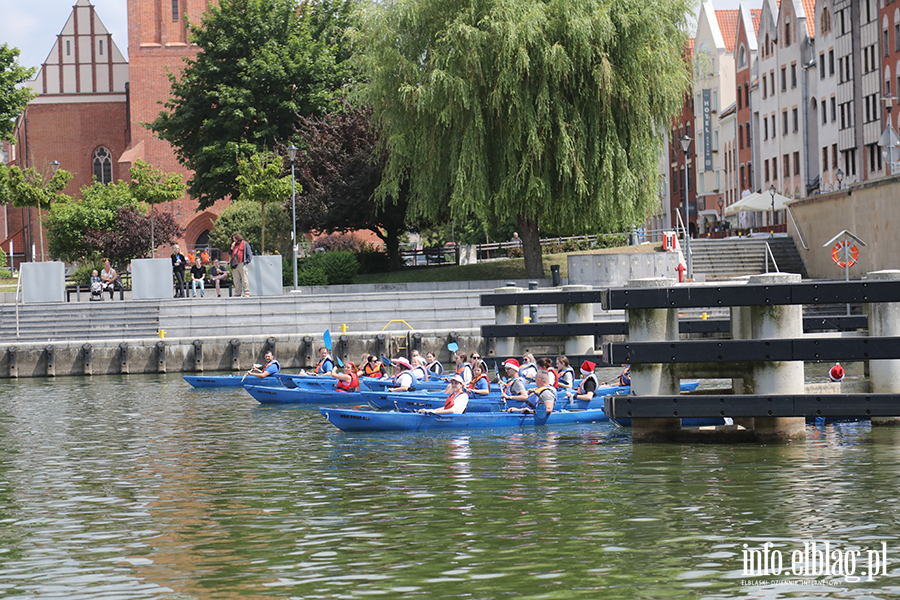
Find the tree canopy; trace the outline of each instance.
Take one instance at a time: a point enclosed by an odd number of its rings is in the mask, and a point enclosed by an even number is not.
[[[235,233],[240,233],[244,239],[248,242],[255,253],[260,252],[262,236],[262,223],[260,205],[255,202],[247,200],[239,200],[226,207],[216,221],[214,227],[209,236],[210,244],[224,252],[230,252],[231,236]],[[290,218],[284,205],[277,203],[268,203],[265,208],[269,246],[278,248],[281,254],[287,254],[290,247],[290,237],[291,231]]]
[[[688,0],[463,0],[450,4],[443,0],[399,0],[389,3],[369,2],[362,12],[356,47],[366,49],[359,57],[364,81],[361,94],[374,111],[389,153],[379,198],[396,197],[408,181],[411,215],[432,219],[448,207],[455,219],[464,220],[471,215],[505,221],[514,218],[524,247],[528,277],[543,276],[539,240],[540,223],[575,232],[629,226],[640,220],[657,196],[657,162],[662,140],[654,131],[667,130],[672,115],[678,112],[690,76],[681,55],[687,30]]]
[[[242,199],[260,204],[260,220],[261,224],[260,239],[260,252],[265,254],[265,231],[266,205],[270,203],[283,203],[290,198],[292,189],[290,176],[282,177],[282,161],[272,153],[259,153],[253,155],[250,159],[239,163],[239,174],[237,178]]]
[[[190,27],[191,41],[201,49],[195,59],[189,59],[181,75],[171,74],[171,95],[165,109],[150,126],[157,136],[171,143],[180,162],[194,172],[187,186],[189,194],[198,200],[200,209],[208,208],[217,200],[226,198],[239,199],[240,191],[237,182],[238,162],[290,138],[296,114],[306,115],[319,113],[331,104],[333,92],[347,82],[348,72],[341,60],[347,52],[336,43],[347,17],[352,0],[307,2],[300,12],[296,0],[224,0],[217,5],[211,4],[200,25]]]
[[[407,198],[404,193],[392,202],[377,203],[374,194],[381,180],[385,156],[379,149],[377,136],[370,123],[371,110],[360,109],[345,105],[342,110],[329,113],[321,117],[300,118],[295,129],[303,147],[298,155],[295,165],[296,178],[302,189],[297,201],[297,226],[304,230],[330,233],[366,229],[373,232],[384,241],[392,270],[399,270],[401,266],[399,247],[400,236],[406,231]]]
[[[61,169],[47,177],[40,171],[34,168],[21,168],[13,165],[5,170],[7,181],[4,185],[9,199],[15,207],[29,207],[38,209],[39,213],[38,219],[41,254],[43,260],[43,217],[39,211],[49,210],[53,202],[65,201],[70,198],[62,193],[73,176],[70,172]]]
[[[34,75],[35,69],[22,67],[18,62],[20,51],[16,48],[4,43],[0,45],[0,140],[5,139],[12,141],[12,135],[15,119],[23,110],[34,94],[30,88],[21,87],[22,83]]]

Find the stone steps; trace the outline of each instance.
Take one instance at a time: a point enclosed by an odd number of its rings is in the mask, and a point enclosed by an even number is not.
[[[774,238],[730,238],[719,240],[692,240],[691,245],[693,271],[695,275],[704,275],[707,281],[719,281],[758,274],[766,272],[767,242],[775,260],[774,266],[769,258],[768,272],[783,272],[798,273],[805,278],[809,276],[792,239],[784,236]]]

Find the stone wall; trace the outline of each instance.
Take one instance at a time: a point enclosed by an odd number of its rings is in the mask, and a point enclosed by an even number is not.
[[[675,269],[678,264],[678,254],[669,252],[652,252],[646,253],[596,254],[568,255],[568,285],[579,285],[624,287],[629,280],[662,277],[678,280],[678,274]]]

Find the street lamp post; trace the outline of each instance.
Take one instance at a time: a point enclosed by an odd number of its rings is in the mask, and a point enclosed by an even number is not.
[[[842,189],[842,183],[844,176],[844,174],[840,167],[836,173],[836,177],[839,185],[839,190]]]
[[[50,162],[51,171],[54,176],[60,167],[61,163],[56,160]],[[41,226],[41,234],[40,238],[41,250],[41,261],[43,262],[45,257],[43,237],[42,234],[42,224]],[[39,226],[41,223],[41,216],[40,214],[41,208],[39,204],[38,208],[38,212]]]
[[[684,223],[685,242],[687,269],[687,279],[692,281],[692,261],[690,245],[689,216],[688,185],[688,153],[692,139],[689,136],[685,135],[680,138],[680,144],[684,155],[685,177],[685,183],[683,203]]]
[[[298,148],[291,144],[287,149],[288,155],[291,162],[292,196],[292,222],[293,226],[292,233],[292,256],[293,278],[293,291],[297,292],[298,282],[297,257],[296,209],[295,172],[295,159],[297,154]]]
[[[774,184],[770,186],[769,191],[771,196],[772,216],[772,228],[770,232],[770,237],[774,237],[775,213],[775,199],[774,197],[777,191]]]
[[[719,228],[720,234],[722,231],[723,220],[724,215],[723,213],[724,201],[722,197],[720,197],[717,202],[719,209]]]

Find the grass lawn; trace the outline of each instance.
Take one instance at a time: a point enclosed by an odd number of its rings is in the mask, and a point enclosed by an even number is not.
[[[473,265],[459,266],[442,266],[409,268],[398,272],[358,275],[354,282],[361,284],[388,283],[432,282],[476,280],[526,279],[524,259],[516,258],[484,262]],[[638,246],[629,246],[586,251],[572,252],[576,255],[591,254],[609,254],[655,252],[663,250],[660,244],[645,244]],[[547,254],[543,255],[544,271],[544,278],[551,279],[551,265],[560,265],[560,277],[567,277],[567,254]]]

